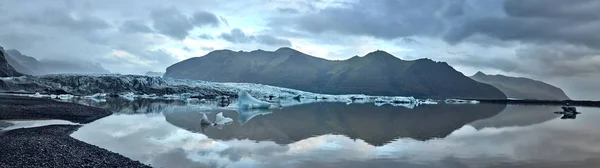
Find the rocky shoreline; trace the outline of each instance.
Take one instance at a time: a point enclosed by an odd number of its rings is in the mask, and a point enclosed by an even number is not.
[[[2,151],[2,157],[0,157],[0,167],[150,167],[137,161],[133,161],[123,156],[98,147],[93,145],[88,144],[68,136],[80,127],[79,125],[51,125],[41,127],[22,129],[17,129],[4,132],[0,132],[0,151]]]
[[[16,96],[0,95],[0,120],[23,119],[57,119],[70,121],[75,123],[79,123],[83,124],[88,123],[112,114],[112,112],[102,109],[78,104],[54,101],[55,100],[37,98]]]
[[[53,125],[31,128],[23,128],[5,131],[2,131],[1,128],[11,126],[10,122],[0,121],[0,149],[1,153],[0,160],[0,167],[109,167],[150,167],[139,162],[90,144],[78,140],[71,137],[70,134],[77,130],[82,125]],[[54,119],[67,120],[76,123],[88,123],[112,114],[111,112],[103,109],[71,103],[60,102],[47,99],[0,95],[0,120],[37,119]]]

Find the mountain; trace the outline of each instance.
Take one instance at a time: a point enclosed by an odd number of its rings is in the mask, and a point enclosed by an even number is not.
[[[83,62],[66,61],[52,60],[44,60],[38,61],[36,58],[29,56],[23,54],[17,50],[12,49],[10,50],[6,50],[7,58],[8,62],[18,71],[27,74],[35,75],[54,74],[66,73],[85,74],[106,74],[110,72],[97,63]]]
[[[147,76],[162,76],[165,74],[162,72],[157,72],[149,71],[144,74]]]
[[[74,62],[58,60],[41,60],[40,62],[43,66],[46,71],[47,69],[47,72],[41,74],[62,74],[66,73],[81,74],[107,74],[111,72],[107,70],[102,67],[99,63],[83,62]]]
[[[346,60],[335,61],[314,57],[289,48],[281,48],[273,52],[260,50],[248,52],[236,52],[228,50],[219,50],[211,52],[204,56],[189,59],[175,64],[167,68],[165,77],[223,82],[257,83],[284,87],[319,93],[334,94],[360,94],[398,96],[414,96],[418,98],[426,97],[431,98],[505,98],[504,93],[490,85],[477,82],[457,71],[446,63],[433,61],[429,59],[422,59],[410,61],[402,60],[384,51],[374,51],[362,57],[356,56]]]
[[[15,70],[9,63],[6,57],[6,55],[7,55],[2,47],[0,47],[0,77],[5,77],[18,76],[22,76],[22,74]],[[0,85],[4,85],[4,83],[1,83]]]
[[[24,55],[20,52],[17,50],[11,49],[5,51],[7,55],[7,59],[10,64],[18,71],[27,74],[35,75],[39,72],[44,72],[43,69],[43,65],[36,59],[32,57]]]
[[[487,75],[481,72],[478,72],[474,75],[470,77],[474,80],[492,85],[501,90],[507,97],[511,98],[530,99],[553,100],[566,100],[571,99],[561,89],[552,85],[539,81],[527,78],[519,77],[512,77],[501,75]]]

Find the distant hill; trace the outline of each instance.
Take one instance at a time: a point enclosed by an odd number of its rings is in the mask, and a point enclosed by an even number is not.
[[[519,77],[512,77],[501,75],[487,75],[481,72],[478,72],[474,75],[470,77],[474,80],[492,85],[501,90],[507,97],[512,98],[529,99],[552,100],[564,100],[571,99],[561,89],[552,85],[539,81],[527,78]]]
[[[257,83],[284,87],[314,92],[332,94],[359,94],[409,96],[435,98],[505,98],[504,93],[490,85],[477,82],[457,71],[445,62],[436,62],[429,59],[422,59],[410,61],[402,60],[384,51],[374,51],[362,57],[357,56],[341,61],[335,61],[314,57],[289,48],[281,48],[273,52],[260,50],[248,52],[236,52],[228,50],[219,50],[211,52],[204,56],[193,58],[180,62],[168,67],[164,76],[174,78],[202,80],[220,82],[234,82]]]
[[[59,60],[44,60],[38,61],[36,58],[29,56],[23,54],[17,50],[12,49],[10,50],[6,50],[6,56],[9,63],[18,71],[27,74],[35,75],[52,74],[70,73],[81,74],[107,74],[111,72],[103,68],[100,64],[88,62],[61,61]]]
[[[165,74],[162,72],[157,72],[149,71],[144,74],[147,76],[162,76]]]
[[[22,74],[15,70],[9,63],[6,57],[6,55],[7,55],[2,47],[0,47],[0,77],[5,77],[18,76],[22,76]],[[3,85],[3,83],[0,83],[0,85]]]

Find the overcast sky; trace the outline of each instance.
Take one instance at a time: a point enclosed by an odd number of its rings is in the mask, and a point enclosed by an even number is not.
[[[600,1],[586,0],[443,0],[436,1],[412,0],[185,0],[158,1],[152,0],[0,0],[0,45],[7,49],[16,49],[27,55],[42,59],[91,61],[99,63],[111,72],[140,74],[149,71],[162,71],[171,64],[189,58],[203,55],[215,49],[225,49],[250,51],[258,49],[271,50],[286,46],[314,56],[330,59],[346,59],[356,55],[361,56],[378,49],[387,51],[403,59],[414,59],[426,57],[439,61],[446,61],[469,77],[479,70],[489,74],[503,74],[536,78],[556,85],[564,89],[570,97],[584,99],[600,99],[600,40]]]

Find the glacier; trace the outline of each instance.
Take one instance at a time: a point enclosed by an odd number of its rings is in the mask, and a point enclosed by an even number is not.
[[[4,92],[23,92],[31,94],[36,93],[32,96],[54,98],[83,98],[100,102],[104,102],[106,98],[120,97],[127,100],[148,99],[184,100],[190,102],[195,102],[208,99],[212,99],[222,96],[238,98],[242,101],[237,102],[238,107],[247,108],[279,108],[301,104],[320,102],[344,102],[348,104],[359,103],[375,103],[382,106],[386,104],[411,108],[424,104],[436,104],[435,100],[420,100],[413,97],[391,96],[372,96],[361,94],[333,95],[314,93],[292,89],[251,83],[222,83],[193,80],[166,78],[153,76],[106,74],[87,75],[69,74],[55,74],[50,75],[11,77],[0,78],[5,84],[0,89]],[[241,105],[239,102],[247,102]]]

